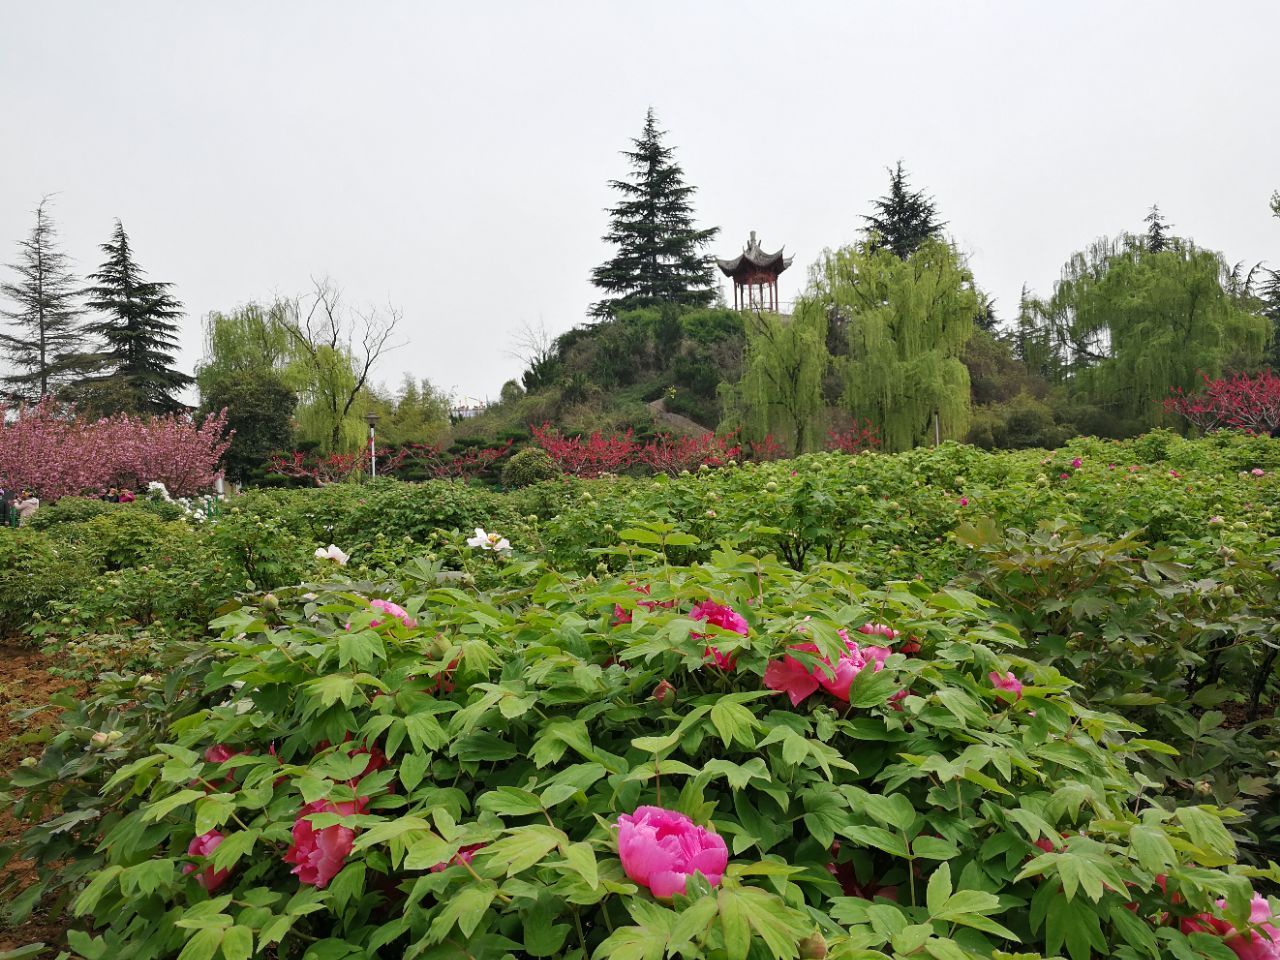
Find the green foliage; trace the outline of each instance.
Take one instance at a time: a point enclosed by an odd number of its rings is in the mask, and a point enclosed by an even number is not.
[[[41,881],[7,907],[12,916],[72,903],[81,917],[70,946],[81,957],[268,950],[281,957],[426,955],[789,957],[825,946],[832,957],[1220,957],[1221,939],[1180,931],[1178,918],[1206,910],[1242,923],[1248,887],[1275,891],[1280,802],[1273,771],[1277,661],[1280,441],[1224,434],[1194,441],[1161,431],[1124,443],[1077,439],[1065,450],[992,454],[950,443],[897,455],[819,455],[673,477],[543,482],[505,494],[448,482],[254,492],[205,526],[113,510],[0,536],[0,611],[41,615],[33,631],[70,654],[71,668],[102,678],[85,702],[68,701],[39,758],[0,787],[19,816],[39,819],[21,842]],[[725,837],[731,866],[722,883],[661,903],[624,875],[616,848],[615,815],[651,802],[682,811]],[[763,671],[796,643],[828,644],[865,623],[888,623],[902,633],[883,671],[860,674],[847,705],[819,691],[798,706],[762,687]],[[356,832],[343,868],[322,891],[301,884],[282,858],[303,803],[358,794],[369,806],[340,820]],[[747,637],[717,631],[710,640],[739,659],[730,673],[711,666],[688,611],[710,597],[745,616]],[[476,525],[509,538],[515,555],[502,559],[464,544]],[[225,837],[211,864],[186,854],[191,838],[214,828]],[[988,673],[1013,671],[1025,685],[1018,700],[993,690]],[[418,622],[412,628],[371,608],[371,598],[394,599]],[[209,865],[231,873],[211,896],[194,880]],[[332,542],[352,555],[345,568],[311,554]],[[356,748],[376,745],[388,764],[361,777],[370,760]],[[212,744],[248,751],[223,762],[203,759]],[[484,843],[469,865],[450,862],[462,846]],[[199,618],[217,620],[201,641]]]
[[[263,368],[237,372],[217,379],[201,372],[202,412],[215,414],[225,409],[227,413],[227,427],[232,433],[231,442],[223,461],[226,476],[242,483],[255,474],[272,453],[291,448],[293,437],[293,417],[298,398],[282,376],[273,369]]]
[[[758,440],[770,433],[788,438],[795,454],[808,452],[814,447],[824,408],[821,389],[823,377],[830,361],[826,346],[827,327],[826,305],[816,300],[802,300],[791,319],[760,312],[747,316],[747,343],[744,374],[737,395],[748,436]]]
[[[1149,241],[1126,236],[1117,241],[1103,239],[1070,259],[1050,299],[1033,303],[1034,324],[1025,332],[1027,343],[1037,338],[1053,352],[1053,359],[1041,361],[1059,376],[1070,377],[1072,394],[1142,428],[1166,422],[1162,402],[1173,388],[1194,389],[1205,375],[1213,379],[1229,369],[1249,369],[1261,359],[1270,334],[1269,324],[1225,288],[1222,280],[1228,271],[1221,255],[1181,240],[1162,241],[1159,253],[1150,249]]]
[[[843,407],[857,419],[867,418],[878,428],[885,451],[898,451],[933,440],[935,413],[943,439],[963,437],[968,428],[970,401],[969,374],[960,356],[973,330],[979,302],[972,276],[951,244],[928,239],[905,261],[886,249],[874,250],[864,244],[825,254],[814,272],[814,283],[796,311],[811,310],[839,317],[848,339],[848,358],[843,361],[844,381]]]
[[[530,446],[520,451],[510,458],[503,467],[502,478],[503,485],[508,488],[524,487],[540,481],[556,479],[560,475],[560,471],[546,451],[539,447]]]
[[[1090,947],[1140,947],[1156,933],[1196,957],[1196,943],[1154,919],[1171,904],[1153,878],[1160,871],[1194,910],[1226,895],[1237,915],[1249,881],[1231,870],[1236,848],[1215,807],[1162,807],[1144,800],[1135,765],[1162,746],[1131,738],[1132,724],[1076,703],[1066,676],[1026,659],[1012,629],[991,625],[987,606],[971,594],[900,584],[872,592],[839,566],[820,566],[813,578],[750,556],[721,550],[711,562],[592,582],[559,576],[532,561],[476,568],[477,588],[453,589],[430,564],[411,567],[396,582],[321,586],[272,608],[243,606],[220,618],[217,652],[195,653],[156,680],[108,679],[95,701],[71,707],[40,762],[15,774],[20,813],[59,793],[67,813],[27,843],[46,868],[37,895],[56,902],[67,863],[83,879],[71,907],[94,931],[77,938],[85,957],[143,950],[154,956],[243,954],[241,944],[272,944],[287,957],[330,943],[332,955],[401,956],[448,947],[477,955],[591,956],[796,957],[796,943],[818,934],[836,955],[905,956],[924,944],[944,956],[989,956],[995,948],[1087,958]],[[853,707],[816,699],[796,708],[761,687],[763,669],[787,644],[871,620],[895,622],[924,645],[919,657],[892,656],[882,675],[852,690]],[[675,807],[728,840],[731,868],[715,890],[695,881],[675,902],[660,903],[623,874],[611,821],[647,802]],[[316,827],[340,822],[355,831],[345,866],[323,890],[301,886],[281,858],[304,803],[368,798],[356,814],[316,818]],[[740,662],[729,674],[707,666],[686,610],[710,594],[748,613],[751,635],[733,640]],[[225,837],[208,864],[230,872],[224,887],[207,896],[181,868],[190,839],[214,828]],[[1016,703],[994,692],[985,675],[1014,668],[1034,678]],[[373,623],[369,595],[391,595],[419,624]],[[852,884],[897,888],[896,901],[851,897]],[[642,543],[678,542],[687,535],[652,528],[632,534]],[[665,607],[641,608],[631,582],[639,575]],[[375,771],[353,745],[377,746],[388,765]],[[223,762],[203,758],[215,743],[243,753]],[[663,680],[678,692],[660,705],[649,694]],[[884,699],[899,686],[909,691],[899,714]],[[463,846],[482,844],[468,865],[453,860]],[[614,624],[615,603],[633,612],[630,624]],[[1070,915],[1090,942],[1054,918]],[[1140,921],[1118,920],[1133,901]]]

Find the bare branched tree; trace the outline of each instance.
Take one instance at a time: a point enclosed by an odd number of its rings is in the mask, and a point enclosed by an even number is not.
[[[329,278],[313,279],[313,293],[296,301],[284,325],[292,341],[296,364],[301,367],[303,386],[326,448],[336,450],[343,446],[344,430],[352,421],[355,402],[367,385],[372,371],[381,356],[400,345],[392,342],[394,332],[402,317],[402,312],[390,304],[386,309],[354,307],[345,302],[340,288]]]
[[[514,335],[512,346],[507,355],[522,361],[526,368],[522,378],[525,388],[531,390],[548,385],[558,373],[559,357],[555,335],[548,331],[543,321],[539,320],[536,326],[525,319]]]

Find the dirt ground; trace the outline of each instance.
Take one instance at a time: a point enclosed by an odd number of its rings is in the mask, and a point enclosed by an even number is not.
[[[17,737],[36,728],[52,714],[41,714],[19,722],[14,719],[14,713],[47,703],[50,696],[59,690],[80,685],[50,674],[51,661],[39,652],[28,648],[0,643],[0,770],[11,771],[26,755],[38,753],[39,746],[19,743]],[[62,937],[63,925],[58,919],[40,915],[38,911],[27,922],[16,928],[8,926],[0,918],[0,952],[33,942],[55,943]],[[16,839],[23,827],[6,810],[0,808],[0,844]],[[22,880],[34,876],[32,868],[23,861],[12,861],[0,869],[0,879],[6,880],[15,873]]]

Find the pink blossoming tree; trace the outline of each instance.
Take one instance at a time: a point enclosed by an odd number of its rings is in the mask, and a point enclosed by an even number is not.
[[[197,421],[186,413],[142,418],[125,414],[94,420],[77,416],[74,410],[46,399],[35,405],[13,409],[0,403],[0,487],[11,490],[30,489],[48,503],[71,495],[95,495],[112,486],[137,489],[152,481],[161,481],[173,495],[184,496],[210,489],[221,474],[220,462],[230,442],[225,412]]]

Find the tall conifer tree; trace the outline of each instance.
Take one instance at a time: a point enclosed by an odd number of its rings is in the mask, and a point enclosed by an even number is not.
[[[1169,232],[1170,226],[1161,216],[1157,205],[1153,205],[1149,213],[1143,220],[1147,225],[1146,244],[1148,252],[1159,253],[1168,250],[1172,244],[1172,238]]]
[[[49,201],[46,196],[36,207],[35,224],[28,238],[20,243],[19,262],[9,266],[18,276],[17,282],[0,283],[0,296],[13,303],[13,307],[0,310],[0,316],[11,322],[8,328],[0,332],[0,349],[12,371],[0,379],[7,397],[23,401],[34,401],[57,390],[74,372],[72,358],[79,342],[78,321],[80,313],[78,283],[69,268],[69,258],[56,246],[56,230],[45,209]]]
[[[696,229],[690,200],[696,188],[685,183],[682,169],[673,161],[674,149],[666,145],[651,108],[640,138],[633,140],[634,150],[623,151],[634,170],[630,181],[611,181],[610,186],[622,195],[622,201],[610,209],[611,227],[604,239],[618,248],[613,258],[592,271],[592,284],[611,295],[591,306],[591,315],[604,319],[625,310],[667,303],[698,307],[712,304],[717,293],[712,259],[700,252],[718,234],[718,228]]]
[[[898,162],[890,172],[890,186],[889,193],[873,202],[874,214],[862,217],[868,224],[866,229],[872,250],[887,248],[901,259],[906,259],[927,240],[938,236],[945,225],[938,217],[935,202],[922,191],[911,191],[902,162]]]
[[[88,289],[88,306],[102,317],[85,325],[86,332],[100,339],[102,348],[88,357],[96,372],[82,384],[88,404],[102,412],[167,413],[186,407],[175,395],[194,381],[191,377],[173,368],[177,343],[177,320],[182,314],[182,304],[168,293],[171,284],[146,280],[144,272],[136,262],[123,226],[118,220],[111,240],[100,247],[108,258],[90,279],[97,282]]]

